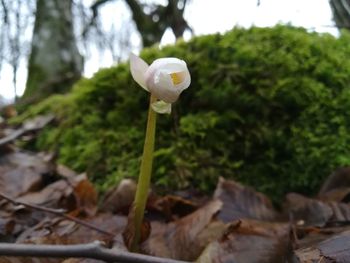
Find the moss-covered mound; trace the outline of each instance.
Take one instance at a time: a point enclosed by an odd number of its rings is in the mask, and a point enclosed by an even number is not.
[[[336,167],[350,164],[350,35],[344,34],[338,39],[331,36],[308,33],[304,29],[281,26],[273,28],[236,29],[224,35],[210,35],[196,38],[187,43],[183,42],[161,49],[145,49],[141,56],[150,63],[158,57],[175,56],[187,61],[192,77],[192,83],[173,107],[173,112],[171,116],[160,115],[158,119],[154,173],[152,180],[160,189],[194,187],[203,190],[212,189],[219,176],[235,179],[253,186],[275,198],[288,191],[296,191],[310,193],[316,189],[324,178]],[[40,148],[58,148],[60,161],[79,171],[87,170],[92,179],[103,189],[124,177],[137,177],[142,150],[149,95],[132,80],[127,64],[122,64],[116,67],[100,70],[93,78],[80,81],[72,92],[65,96],[54,96],[28,110],[23,117],[49,110],[56,112],[59,118],[58,125],[47,128],[37,142]]]

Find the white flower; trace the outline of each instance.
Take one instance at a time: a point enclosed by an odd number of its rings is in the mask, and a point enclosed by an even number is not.
[[[150,66],[140,58],[132,53],[130,54],[130,63],[131,73],[135,81],[146,90],[150,92],[159,100],[151,105],[153,110],[159,113],[170,113],[171,109],[171,103],[174,103],[178,98],[182,91],[189,87],[191,80],[189,72],[186,63],[182,60],[175,58],[161,58],[154,61]]]

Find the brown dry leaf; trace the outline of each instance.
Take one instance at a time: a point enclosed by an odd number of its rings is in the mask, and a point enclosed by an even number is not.
[[[101,207],[101,211],[116,213],[120,212],[128,214],[127,213],[132,203],[133,202],[136,191],[136,186],[137,186],[134,180],[128,179],[123,179],[119,184],[118,186],[110,190],[106,195],[102,203]]]
[[[214,198],[219,198],[223,203],[223,207],[218,215],[218,219],[219,219],[225,222],[230,222],[234,220],[242,219],[246,218],[264,220],[268,221],[272,220],[276,218],[277,214],[274,209],[270,200],[264,195],[255,191],[254,189],[244,186],[238,183],[231,180],[227,180],[221,177],[220,178],[217,187],[214,194]]]
[[[52,165],[44,160],[39,155],[28,152],[18,151],[13,152],[0,157],[0,192],[8,195],[12,197],[16,197],[29,191],[33,191],[39,189],[42,183],[42,178],[44,175],[52,173]]]
[[[349,203],[350,201],[350,167],[345,167],[337,170],[332,173],[326,180],[322,186],[320,192],[319,190],[318,198],[324,201],[331,201]]]
[[[350,245],[349,247],[350,239],[350,231],[345,231],[345,232],[335,235],[322,241],[317,243],[313,243],[312,245],[294,251],[294,255],[293,262],[300,263],[323,262],[327,262],[332,263],[330,262],[343,263],[348,263],[350,258]]]
[[[33,204],[39,205],[52,208],[62,208],[61,204],[63,199],[67,198],[73,193],[73,189],[66,180],[59,180],[47,186],[40,191],[27,193],[16,199],[18,201]]]
[[[15,221],[11,218],[0,218],[0,236],[3,236],[11,234],[13,232],[15,225]]]
[[[19,137],[29,132],[39,130],[43,128],[54,119],[54,115],[50,114],[51,115],[42,116],[38,116],[32,119],[25,121],[21,128],[18,129],[13,131],[5,137],[0,139],[0,146],[7,144],[13,141]]]
[[[135,238],[136,231],[134,223],[135,210],[134,206],[132,206],[129,212],[127,223],[127,225],[123,232],[123,237],[124,243],[129,250],[130,252],[134,249],[133,245]],[[148,220],[144,218],[143,219],[143,220],[140,231],[140,237],[138,243],[138,245],[142,243],[146,240],[147,240],[150,234],[151,230],[151,226]]]
[[[0,242],[13,242],[14,240],[13,234],[15,230],[16,225],[16,221],[13,218],[9,216],[3,217],[3,215],[1,215],[0,220]]]
[[[64,165],[60,164],[57,164],[56,167],[56,173],[69,181],[74,181],[74,179],[78,174],[74,171],[68,167]]]
[[[330,175],[328,177],[323,184],[319,192],[320,197],[321,196],[330,191],[341,188],[350,188],[350,167],[342,167],[344,168],[340,168],[335,171]]]
[[[83,212],[88,216],[90,217],[95,215],[97,211],[98,195],[93,184],[87,179],[83,180],[81,180],[78,184],[74,186],[74,195],[76,199],[77,207],[78,210]]]
[[[161,214],[163,219],[164,217],[167,222],[175,220],[190,214],[194,212],[198,207],[198,205],[192,201],[183,198],[179,196],[172,195],[168,195],[163,197],[155,196],[151,196],[148,201],[147,208],[149,212],[149,217],[155,217],[155,213],[159,217]]]
[[[222,206],[222,202],[219,200],[214,200],[189,215],[169,224],[153,223],[152,226],[152,230],[150,238],[144,243],[143,248],[148,254],[160,257],[191,261],[196,259],[200,254],[204,247],[202,243],[200,242],[199,237],[202,231],[208,227],[217,213],[219,212]]]
[[[208,245],[196,262],[205,263],[228,263],[232,262],[239,263],[281,263],[288,262],[287,259],[288,252],[290,248],[289,237],[290,228],[288,224],[272,223],[250,220],[239,220],[228,225],[225,232],[220,239],[214,241]]]
[[[323,202],[319,200],[308,198],[296,193],[289,193],[286,197],[286,201],[285,208],[292,217],[292,218],[298,225],[313,226],[323,226],[332,218],[333,214],[331,207]]]
[[[299,225],[306,226],[315,226],[322,227],[328,224],[345,222],[350,220],[350,206],[346,204],[342,203],[330,202],[324,202],[320,200],[313,199],[305,197],[299,194],[291,193],[286,196],[286,211],[291,215],[293,220]]]
[[[114,242],[114,246],[117,246],[122,249],[126,249],[122,240],[122,232],[126,225],[127,220],[125,216],[121,216],[109,214],[100,214],[92,218],[83,220],[97,227],[114,235],[114,237],[98,232],[95,230],[85,226],[83,226],[72,221],[59,218],[48,220],[44,220],[37,225],[26,231],[19,236],[17,242],[22,243],[47,244],[76,244],[94,242],[92,241],[99,240],[109,244]]]

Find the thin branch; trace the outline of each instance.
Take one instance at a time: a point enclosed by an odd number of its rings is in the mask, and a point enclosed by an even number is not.
[[[4,0],[1,0],[1,5],[4,13],[3,22],[6,24],[8,24],[9,21],[8,8]]]
[[[83,38],[86,38],[88,33],[93,26],[96,26],[98,15],[98,11],[101,6],[110,1],[111,0],[98,0],[92,4],[90,8],[90,9],[92,13],[92,17],[91,17],[89,22],[85,24],[84,29],[83,27],[82,34]]]
[[[138,254],[120,250],[104,248],[101,243],[97,241],[92,243],[75,245],[43,245],[21,244],[0,243],[0,255],[5,256],[42,257],[73,258],[87,258],[108,261],[130,263],[183,263],[186,261],[180,261],[164,258],[155,257],[146,255]]]
[[[99,228],[94,225],[87,222],[79,219],[70,215],[65,214],[65,210],[61,209],[53,209],[40,206],[19,201],[17,201],[10,197],[2,193],[0,193],[0,197],[15,205],[22,205],[29,208],[36,210],[42,211],[44,212],[53,214],[66,219],[74,222],[90,229],[95,230],[95,231],[111,237],[115,237],[115,234]]]

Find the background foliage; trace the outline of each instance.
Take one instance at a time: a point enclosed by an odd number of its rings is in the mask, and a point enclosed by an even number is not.
[[[190,187],[202,190],[212,190],[219,176],[235,179],[252,186],[277,200],[286,192],[295,191],[311,194],[331,171],[339,166],[350,164],[350,112],[350,44],[350,35],[344,32],[338,39],[326,34],[308,33],[304,29],[285,26],[270,28],[235,29],[227,34],[198,37],[187,43],[179,41],[176,45],[159,50],[155,48],[145,49],[141,55],[149,64],[158,57],[175,56],[187,61],[192,77],[192,83],[173,107],[172,116],[160,115],[158,119],[156,146],[156,156],[153,179],[155,185],[164,190]],[[122,64],[116,67],[100,70],[93,78],[80,80],[69,95],[56,95],[27,110],[20,118],[24,118],[46,111],[54,111],[58,117],[57,123],[44,131],[37,142],[37,147],[45,149],[56,149],[59,153],[59,161],[79,171],[86,171],[102,190],[124,177],[137,177],[145,130],[148,96],[131,78],[128,65]]]

